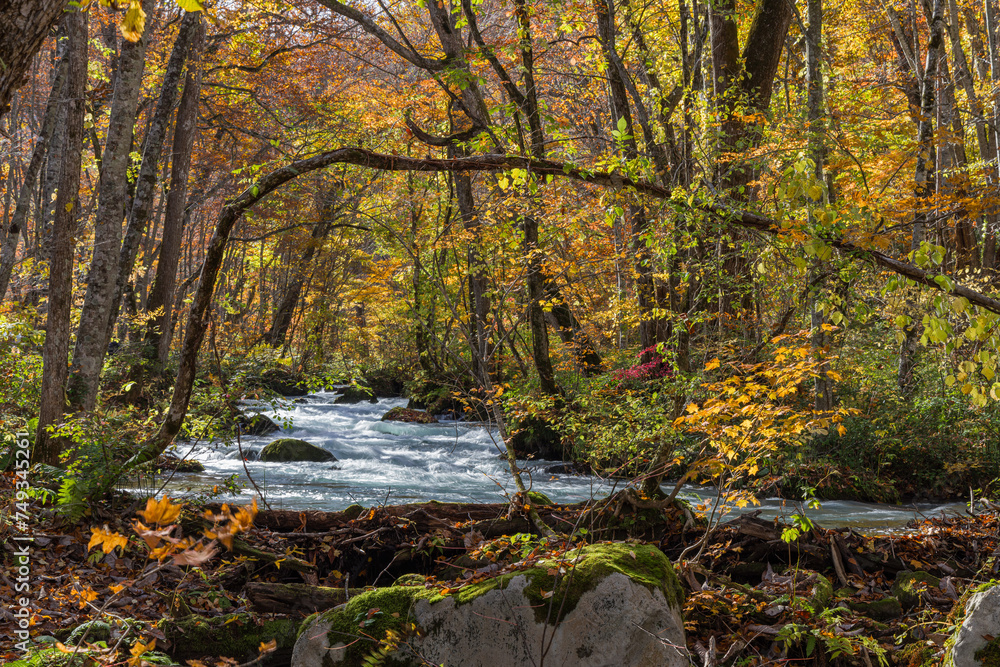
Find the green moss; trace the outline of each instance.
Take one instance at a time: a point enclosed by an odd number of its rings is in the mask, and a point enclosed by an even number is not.
[[[340,658],[339,664],[358,665],[378,647],[378,642],[382,640],[390,629],[402,634],[408,627],[413,606],[420,599],[441,599],[437,591],[408,586],[392,586],[387,588],[376,589],[353,598],[343,606],[320,614],[322,619],[330,624],[328,639],[330,646],[345,644],[344,648],[330,653]],[[309,619],[301,627],[307,627]]]
[[[74,656],[72,653],[65,653],[55,648],[45,648],[36,652],[32,651],[23,659],[8,663],[3,663],[8,667],[69,667],[74,660],[76,665],[81,665],[85,663],[82,657],[88,655],[88,652],[82,650]]]
[[[365,508],[358,504],[352,504],[343,510],[343,514],[347,520],[354,520],[364,512]]]
[[[593,589],[608,575],[618,572],[651,590],[660,590],[671,605],[679,609],[683,602],[683,592],[669,560],[656,548],[648,545],[615,543],[590,545],[569,553],[559,561],[541,561],[537,567],[508,574],[462,588],[450,595],[457,605],[467,604],[489,591],[506,588],[514,577],[525,576],[529,582],[523,592],[533,606],[536,621],[553,623],[569,614],[576,606],[583,594]],[[434,604],[446,598],[436,590],[410,585],[396,585],[370,591],[351,599],[346,605],[323,613],[321,619],[330,624],[328,639],[331,646],[344,644],[339,664],[356,665],[373,652],[389,630],[405,633],[412,621],[412,609],[420,599]],[[558,580],[548,570],[566,566],[567,574]],[[547,598],[543,595],[554,590],[554,594]]]
[[[891,592],[898,598],[905,609],[909,609],[918,605],[921,599],[921,591],[930,588],[939,588],[940,580],[927,572],[919,571],[914,572],[905,570],[897,573]]]
[[[882,599],[869,602],[862,602],[848,601],[848,607],[852,610],[876,620],[888,620],[902,616],[903,612],[899,599],[893,596],[890,596]]]
[[[422,586],[427,580],[425,576],[414,573],[408,573],[397,578],[393,584],[395,586]]]
[[[897,655],[895,663],[901,667],[931,667],[939,663],[937,646],[929,646],[922,642],[916,642],[907,645],[902,648]]]
[[[530,501],[533,505],[544,506],[549,506],[554,504],[550,498],[543,493],[535,491],[529,491],[527,495]]]
[[[271,620],[262,622],[248,614],[237,614],[210,618],[191,616],[181,619],[165,619],[158,624],[172,647],[172,657],[176,660],[205,657],[227,657],[244,660],[258,656],[259,644],[277,640],[277,649],[292,649],[297,636],[298,622],[290,619]]]
[[[821,574],[817,573],[818,580],[814,586],[808,599],[808,603],[813,609],[816,614],[818,614],[827,608],[833,598],[833,588],[832,584],[828,578]]]
[[[1000,667],[1000,639],[994,638],[983,647],[974,653],[974,658],[985,667]]]
[[[669,604],[678,608],[683,604],[684,595],[669,560],[656,548],[648,545],[613,543],[590,545],[569,553],[561,562],[542,561],[538,567],[494,578],[478,584],[464,587],[453,596],[459,605],[467,603],[491,590],[506,588],[515,576],[527,576],[528,584],[522,592],[532,603],[537,621],[553,623],[569,614],[574,608],[583,594],[593,589],[608,575],[618,572],[651,590],[661,590]],[[567,567],[567,574],[559,578],[557,588],[556,577],[548,573],[551,569],[576,562],[572,567]],[[543,596],[550,591],[555,591],[549,598]]]

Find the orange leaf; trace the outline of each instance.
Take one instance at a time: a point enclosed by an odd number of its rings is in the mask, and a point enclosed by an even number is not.
[[[139,513],[147,523],[152,524],[164,525],[172,523],[180,516],[181,505],[172,504],[165,494],[160,501],[156,501],[152,498],[148,499],[146,509]]]

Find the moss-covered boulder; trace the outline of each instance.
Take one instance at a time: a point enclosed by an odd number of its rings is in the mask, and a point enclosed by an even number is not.
[[[364,402],[377,403],[378,400],[375,394],[370,388],[359,385],[350,385],[342,389],[341,395],[333,401],[336,404],[355,404]]]
[[[307,461],[324,462],[337,460],[333,454],[317,446],[303,440],[291,438],[281,438],[270,443],[260,452],[259,460],[266,462],[290,462]]]
[[[382,421],[397,421],[411,423],[429,424],[438,423],[437,417],[429,413],[397,406],[391,409],[382,417]]]
[[[1000,584],[971,595],[965,606],[965,616],[954,638],[947,664],[952,664],[956,667],[1000,667],[1000,646],[995,638],[1000,637]]]
[[[684,597],[669,560],[654,546],[636,544],[598,544],[565,554],[558,560],[541,561],[536,567],[465,586],[445,597],[435,588],[409,585],[378,589],[359,596],[341,606],[305,620],[291,660],[293,667],[324,667],[362,664],[365,657],[382,650],[393,665],[437,664],[491,667],[516,667],[540,663],[544,654],[545,664],[590,667],[609,665],[680,667],[688,662],[670,645],[685,646],[680,607]]]
[[[937,589],[940,585],[940,580],[927,572],[903,570],[897,573],[892,589],[892,594],[898,598],[904,609],[911,609],[920,603],[922,591],[931,588]]]
[[[284,368],[274,368],[266,370],[259,378],[251,380],[250,384],[261,386],[276,394],[284,396],[304,396],[308,394],[308,386],[303,375]]]
[[[532,504],[540,506],[550,506],[554,504],[552,500],[544,493],[535,491],[529,491],[527,495]]]
[[[280,427],[271,419],[265,415],[261,414],[240,414],[235,419],[235,426],[242,435],[262,436],[271,434],[280,430]]]

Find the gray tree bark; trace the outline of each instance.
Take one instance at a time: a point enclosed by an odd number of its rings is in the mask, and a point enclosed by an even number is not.
[[[10,110],[10,104],[13,94],[27,79],[27,73],[33,59],[40,49],[46,36],[63,14],[66,4],[66,0],[9,0],[0,4],[0,24],[3,28],[0,32],[0,61],[3,65],[0,69],[0,119]]]
[[[200,52],[204,39],[204,24],[200,21],[191,45],[188,69],[175,126],[170,182],[156,274],[147,300],[146,311],[153,316],[150,320],[145,335],[145,358],[157,361],[161,367],[166,363],[169,350],[172,315],[171,309],[184,227],[188,180],[195,138],[201,86]]]
[[[128,170],[149,31],[150,21],[143,35],[137,42],[124,41],[120,53],[101,172],[94,232],[94,247],[87,277],[87,290],[80,319],[70,373],[68,396],[73,411],[91,411],[95,405],[108,339],[105,334],[119,268],[118,258],[128,193]],[[143,0],[143,9],[148,16],[152,14],[155,0]]]
[[[46,106],[42,127],[32,151],[30,162],[24,174],[24,179],[18,193],[14,212],[0,251],[0,302],[2,302],[8,288],[16,258],[18,242],[25,225],[38,179],[50,141],[55,129],[61,105],[61,98],[66,79],[67,61],[64,56],[58,61],[56,74]]]
[[[88,25],[86,13],[75,9],[67,12],[65,19],[68,37],[67,55],[68,61],[67,79],[63,101],[66,106],[66,140],[56,201],[51,249],[48,310],[43,355],[43,372],[38,421],[33,461],[55,465],[59,462],[60,441],[49,433],[48,428],[60,421],[66,407],[65,394],[70,334],[73,276],[74,235],[79,208],[79,195],[88,57]]]

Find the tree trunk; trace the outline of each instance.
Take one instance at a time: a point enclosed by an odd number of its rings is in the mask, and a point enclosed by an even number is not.
[[[29,164],[24,174],[24,179],[18,193],[14,212],[0,251],[0,304],[5,296],[16,259],[18,241],[26,222],[35,188],[59,115],[63,90],[67,76],[67,60],[64,55],[57,63],[56,75],[52,83],[51,90],[46,106],[42,128],[33,149]],[[8,192],[13,189],[8,186]]]
[[[126,285],[131,277],[140,242],[146,229],[155,196],[160,157],[163,149],[167,130],[185,60],[196,30],[200,22],[200,12],[187,12],[184,16],[166,68],[156,108],[143,142],[143,155],[119,256],[119,268],[116,278],[115,290],[108,319],[105,323],[105,343],[110,340]]]
[[[10,110],[10,103],[14,93],[27,79],[27,73],[34,57],[40,49],[52,26],[62,17],[67,3],[63,0],[8,0],[0,5],[0,47],[0,119]]]
[[[94,233],[94,247],[87,277],[87,290],[80,319],[70,373],[68,396],[73,411],[91,411],[95,406],[108,338],[105,334],[119,268],[118,256],[128,191],[127,171],[131,163],[130,156],[149,31],[148,27],[137,42],[125,41],[121,48],[101,173]],[[143,9],[148,16],[152,14],[155,0],[143,0]]]
[[[171,309],[186,215],[187,187],[193,148],[196,135],[201,82],[200,52],[204,38],[204,23],[199,21],[190,49],[187,74],[176,120],[171,161],[171,174],[157,268],[146,306],[147,313],[152,316],[146,330],[144,356],[151,361],[156,361],[161,368],[165,365],[169,350],[172,315]]]
[[[66,405],[65,395],[73,292],[73,265],[75,224],[79,211],[79,190],[82,156],[83,126],[88,60],[88,29],[87,14],[77,8],[66,11],[65,20],[68,35],[67,56],[68,60],[67,77],[63,102],[66,106],[66,140],[56,201],[51,248],[48,309],[45,341],[43,349],[43,373],[36,439],[33,460],[52,465],[59,464],[60,441],[49,433],[48,428],[61,421]]]
[[[336,188],[330,187],[320,203],[320,216],[313,228],[309,242],[299,258],[295,261],[288,285],[278,302],[270,329],[263,335],[263,341],[273,348],[279,348],[283,346],[292,321],[295,308],[299,301],[306,281],[306,274],[314,256],[333,226],[340,208],[336,203],[337,193]]]

